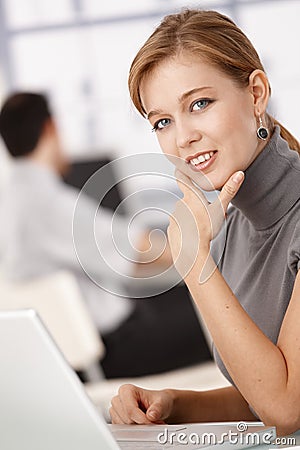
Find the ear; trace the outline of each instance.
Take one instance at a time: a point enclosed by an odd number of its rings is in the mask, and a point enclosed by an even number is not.
[[[261,115],[265,113],[270,95],[270,88],[267,76],[262,70],[256,69],[250,74],[249,79],[249,88],[253,98],[254,105],[255,111],[257,115]]]
[[[49,118],[44,122],[42,134],[45,137],[52,137],[53,135],[56,131],[56,126],[52,118]]]

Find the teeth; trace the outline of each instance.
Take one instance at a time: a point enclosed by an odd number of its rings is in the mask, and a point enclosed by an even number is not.
[[[212,151],[207,153],[206,153],[197,157],[198,158],[192,158],[194,159],[190,160],[191,164],[195,166],[196,165],[200,163],[204,162],[208,160],[213,156],[214,152]]]
[[[205,156],[204,155],[200,155],[197,159],[198,159],[198,163],[199,161],[200,163],[205,161]]]

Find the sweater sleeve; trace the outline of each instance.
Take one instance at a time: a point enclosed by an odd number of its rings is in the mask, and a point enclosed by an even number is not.
[[[300,268],[300,221],[299,221],[296,226],[292,237],[290,243],[288,254],[288,259],[289,267],[292,272],[296,274]]]

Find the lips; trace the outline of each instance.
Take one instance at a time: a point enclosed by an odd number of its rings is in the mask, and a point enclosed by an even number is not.
[[[206,169],[211,166],[211,164],[215,161],[217,152],[216,150],[209,150],[211,151],[198,152],[197,154],[187,157],[186,160],[187,164],[189,164],[192,169],[198,171],[202,171]]]
[[[186,158],[186,162],[191,164],[194,166],[198,164],[200,164],[210,159],[216,152],[216,150],[207,150],[205,151],[199,152]]]

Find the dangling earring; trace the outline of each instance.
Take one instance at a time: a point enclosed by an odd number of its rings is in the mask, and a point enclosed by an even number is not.
[[[267,140],[267,139],[269,135],[269,131],[265,126],[264,128],[263,123],[261,118],[259,115],[259,126],[257,130],[257,135],[259,139],[263,140]]]

